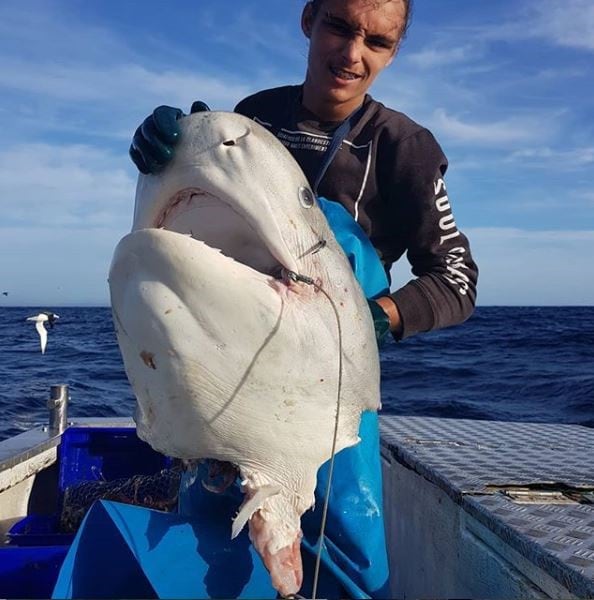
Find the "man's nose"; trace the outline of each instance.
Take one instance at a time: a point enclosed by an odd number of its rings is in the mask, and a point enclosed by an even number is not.
[[[364,40],[362,36],[358,35],[354,35],[346,40],[342,51],[343,57],[347,60],[349,64],[355,64],[361,61],[364,48]]]

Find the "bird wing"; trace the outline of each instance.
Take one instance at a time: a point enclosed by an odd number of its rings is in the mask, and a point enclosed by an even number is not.
[[[47,332],[44,326],[44,322],[40,320],[36,322],[36,329],[40,337],[41,350],[42,354],[44,354],[47,342]]]

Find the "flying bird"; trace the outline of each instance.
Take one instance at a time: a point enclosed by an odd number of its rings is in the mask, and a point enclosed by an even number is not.
[[[43,311],[38,314],[27,318],[26,320],[29,321],[35,322],[36,329],[39,335],[42,355],[44,354],[47,343],[47,332],[45,328],[46,321],[52,329],[57,318],[59,320],[59,315],[49,311]]]

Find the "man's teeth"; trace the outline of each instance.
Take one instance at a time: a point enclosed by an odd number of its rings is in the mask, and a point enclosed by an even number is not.
[[[353,73],[344,70],[333,68],[331,68],[332,73],[338,77],[351,80],[359,78],[359,76]]]

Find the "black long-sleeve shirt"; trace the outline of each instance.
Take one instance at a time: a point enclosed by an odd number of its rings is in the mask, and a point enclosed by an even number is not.
[[[468,240],[456,226],[443,179],[447,168],[447,160],[432,134],[402,113],[389,109],[367,95],[361,113],[328,168],[317,190],[319,195],[342,203],[364,229],[378,253],[387,271],[406,252],[415,278],[391,295],[399,310],[403,327],[402,338],[421,332],[460,323],[470,316],[474,309],[478,269],[471,255]],[[321,121],[301,104],[302,86],[286,86],[257,93],[243,100],[236,106],[235,111],[251,118],[270,129],[288,149],[300,165],[312,186],[337,123]]]

